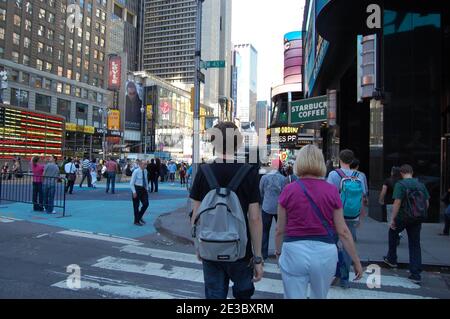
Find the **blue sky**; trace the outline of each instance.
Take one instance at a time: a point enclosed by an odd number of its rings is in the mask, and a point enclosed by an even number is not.
[[[304,0],[233,0],[233,19],[232,38],[233,44],[246,43],[250,43],[255,47],[258,52],[258,100],[270,100],[270,87],[282,84],[283,80],[284,47],[283,42],[283,37],[285,33],[292,31],[297,31],[301,29]]]

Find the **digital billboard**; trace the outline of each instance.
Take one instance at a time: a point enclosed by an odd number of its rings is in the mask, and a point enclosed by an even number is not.
[[[0,105],[0,158],[5,159],[13,159],[17,157],[28,159],[34,156],[49,156],[54,155],[61,159],[62,156],[62,149],[64,134],[64,121],[63,117],[34,112],[29,111],[25,109],[21,109]]]
[[[302,83],[302,66],[303,62],[302,49],[302,32],[298,31],[287,33],[284,37],[284,84]]]

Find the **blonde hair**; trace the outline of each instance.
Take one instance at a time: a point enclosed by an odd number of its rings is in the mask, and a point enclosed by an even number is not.
[[[311,145],[307,145],[302,148],[297,155],[296,164],[296,175],[300,177],[307,175],[312,175],[318,177],[324,177],[326,174],[326,167],[323,155],[321,150],[317,146]]]

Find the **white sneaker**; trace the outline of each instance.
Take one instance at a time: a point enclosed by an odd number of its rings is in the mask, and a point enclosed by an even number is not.
[[[57,212],[55,211],[50,212],[52,213],[47,213],[50,214],[57,214]]]

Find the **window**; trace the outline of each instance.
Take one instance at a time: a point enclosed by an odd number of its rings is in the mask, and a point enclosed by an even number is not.
[[[0,27],[0,40],[4,40],[5,36],[5,29]]]
[[[34,84],[35,88],[42,88],[43,84],[43,79],[40,77],[36,77],[35,80]]]
[[[82,44],[81,43],[77,43],[77,51],[80,52],[81,52],[82,46]]]
[[[127,12],[127,16],[126,20],[129,24],[134,25],[134,15],[129,12]]]
[[[19,82],[19,72],[15,70],[11,70],[10,73],[10,77],[13,82]]]
[[[46,62],[46,71],[51,72],[53,67],[52,63]]]
[[[39,11],[38,17],[40,18],[38,19],[45,19],[46,12],[44,8],[43,10],[42,7]]]
[[[17,15],[14,15],[14,19],[13,22],[15,26],[20,27],[21,25],[21,17]]]
[[[69,84],[65,84],[64,92],[66,95],[70,95],[71,93],[71,86]]]
[[[45,30],[44,26],[40,25],[39,26],[38,31],[38,35],[43,37],[44,35]]]
[[[62,77],[64,73],[63,68],[64,67],[58,66],[57,71],[58,76],[61,76]]]
[[[28,0],[25,5],[25,9],[26,13],[31,14],[32,14],[32,6],[30,2]]]
[[[87,31],[85,37],[86,41],[88,41],[89,43],[90,39],[90,32]]]
[[[75,79],[76,81],[80,81],[81,75],[79,72],[76,72],[75,75]]]
[[[86,60],[84,62],[84,68],[87,70],[89,70],[89,62],[90,61]]]
[[[16,63],[19,63],[19,52],[13,51],[12,54],[12,61]]]
[[[69,79],[73,78],[72,77],[72,70],[67,70],[66,74],[68,75],[66,77]]]
[[[51,56],[53,52],[53,47],[48,45],[47,44],[46,49],[47,54],[49,54]]]
[[[70,120],[70,116],[71,102],[67,100],[61,99],[57,99],[57,114],[65,117],[66,121],[69,122]],[[60,82],[59,84],[61,84]]]
[[[116,4],[114,4],[114,8],[113,12],[115,16],[122,19],[123,17],[123,9],[119,6]]]
[[[1,8],[0,9],[0,21],[6,21],[6,10]]]
[[[47,31],[47,39],[52,40],[53,40],[54,35],[54,31],[49,29]]]
[[[38,42],[37,48],[38,52],[38,53],[42,53],[44,48],[44,44],[42,42]]]
[[[49,12],[47,16],[47,22],[53,24],[55,22],[55,18],[54,14]]]
[[[35,109],[39,111],[50,113],[51,107],[51,97],[49,96],[44,95],[40,94],[36,94],[36,100]]]
[[[24,39],[24,48],[29,48],[31,43],[31,42],[30,38],[26,37]]]
[[[48,90],[51,90],[52,88],[52,80],[48,79],[45,79],[44,82],[44,88]]]
[[[105,46],[105,41],[102,37],[100,40],[100,46],[103,47]]]
[[[97,36],[95,36],[95,40],[94,41],[95,45],[99,45],[99,37]]]
[[[81,68],[81,58],[79,57],[77,57],[76,62],[76,66],[79,68]]]
[[[101,25],[100,30],[101,34],[105,34],[106,28],[105,26]]]
[[[29,56],[24,54],[23,57],[23,65],[28,66],[30,65],[30,60]]]
[[[30,75],[28,73],[22,72],[21,83],[26,84],[24,85],[29,85],[30,79]]]
[[[83,35],[82,34],[83,31],[82,28],[78,28],[78,32],[76,33],[78,33],[78,37],[81,38],[82,38]]]
[[[92,116],[93,126],[99,128],[101,127],[102,118],[102,114],[100,112],[101,109],[98,107],[93,107],[93,112]]]
[[[32,30],[32,22],[30,20],[26,19],[25,22],[25,30],[31,32]]]
[[[56,85],[56,89],[57,93],[62,93],[63,89],[63,84],[60,82],[59,81]]]
[[[20,44],[20,35],[16,33],[13,33],[13,44],[19,46]]]
[[[91,18],[87,17],[86,20],[86,24],[89,28],[91,25]]]
[[[29,92],[24,90],[19,89],[11,88],[11,105],[26,108],[28,108],[29,102]]]
[[[103,75],[104,71],[104,67],[99,65],[98,68],[98,73],[101,75]]]
[[[58,60],[62,61],[63,57],[63,52],[60,50],[58,50],[57,57]]]
[[[76,114],[77,124],[80,125],[85,125],[87,121],[88,105],[80,103],[76,103]]]
[[[75,96],[77,97],[81,97],[81,88],[76,87],[75,90]]]

